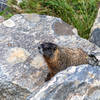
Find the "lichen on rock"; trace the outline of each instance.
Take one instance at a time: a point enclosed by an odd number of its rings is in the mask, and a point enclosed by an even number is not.
[[[4,27],[5,26],[8,27],[14,27],[15,25],[15,23],[10,19],[9,19],[3,22]]]
[[[8,55],[7,59],[8,63],[13,63],[14,64],[24,62],[28,57],[30,55],[29,52],[22,48],[20,48],[14,47],[16,48],[11,48],[11,50],[9,51],[10,53],[6,55]]]

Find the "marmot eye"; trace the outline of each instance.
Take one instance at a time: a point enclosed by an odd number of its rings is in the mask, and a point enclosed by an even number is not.
[[[45,48],[45,50],[50,50],[47,48]]]

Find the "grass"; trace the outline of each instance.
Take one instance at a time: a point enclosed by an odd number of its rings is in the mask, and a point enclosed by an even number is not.
[[[15,0],[8,0],[8,2],[9,6],[14,5],[16,5],[24,11],[22,12],[29,13],[34,13],[43,14],[59,17],[64,21],[67,22],[67,23],[72,25],[78,29],[78,32],[81,37],[86,38],[88,39],[89,37],[90,30],[96,17],[98,7],[97,6],[97,2],[98,4],[99,0],[23,0],[23,2],[18,5],[17,4],[16,2],[12,2]],[[4,14],[6,18],[7,16],[7,18],[11,16],[15,13],[19,13],[18,10],[14,10],[13,12],[13,10],[9,8],[5,11],[2,12],[2,14],[3,16]],[[7,14],[5,15],[5,12],[7,12],[7,10],[10,10],[9,11],[8,16]]]

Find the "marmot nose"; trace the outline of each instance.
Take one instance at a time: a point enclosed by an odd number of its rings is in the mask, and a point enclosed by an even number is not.
[[[41,48],[39,45],[38,47],[39,51]]]
[[[41,49],[45,48],[45,45],[44,44],[40,44],[38,48],[39,49],[40,49],[43,48]]]
[[[43,48],[44,47],[43,44],[40,44],[38,47],[39,50]]]
[[[38,47],[39,51],[41,48],[39,45]]]
[[[39,45],[38,48],[40,54],[43,54],[43,50],[42,45]]]

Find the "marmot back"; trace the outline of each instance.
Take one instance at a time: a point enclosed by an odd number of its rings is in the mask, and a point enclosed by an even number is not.
[[[90,56],[85,52],[81,49],[79,48],[74,49],[70,48],[64,48],[57,45],[53,43],[49,43],[51,42],[47,43],[44,43],[42,44],[38,47],[39,51],[43,56],[48,66],[49,71],[50,73],[48,75],[46,80],[48,80],[52,77],[57,73],[62,70],[66,69],[67,67],[80,65],[83,64],[91,64],[90,62],[91,58],[94,58],[93,64],[95,64],[95,66],[98,62],[98,61],[94,55],[92,56]]]

